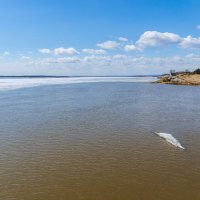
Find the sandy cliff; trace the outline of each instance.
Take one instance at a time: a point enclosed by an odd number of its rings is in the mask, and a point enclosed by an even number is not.
[[[170,84],[183,85],[200,85],[200,74],[178,74],[180,75],[172,76],[168,75],[162,76],[160,78],[156,83]]]

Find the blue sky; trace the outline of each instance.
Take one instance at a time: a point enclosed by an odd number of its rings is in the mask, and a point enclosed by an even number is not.
[[[188,69],[192,70],[200,65],[200,0],[194,0],[97,0],[7,0],[0,0],[0,75],[9,75],[37,74],[56,75],[125,75],[148,74],[156,74],[168,72],[170,69],[181,70]]]

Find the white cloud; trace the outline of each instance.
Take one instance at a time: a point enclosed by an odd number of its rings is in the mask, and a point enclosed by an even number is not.
[[[189,54],[185,56],[187,60],[188,59],[190,61],[199,63],[200,61],[200,55],[195,54],[191,53],[192,54]]]
[[[84,49],[82,50],[84,53],[93,54],[97,54],[98,55],[107,53],[106,52],[106,51],[102,49]]]
[[[2,53],[2,56],[9,56],[11,53],[7,51],[6,51]]]
[[[57,58],[56,62],[57,61],[59,63],[76,63],[80,62],[80,59],[76,57],[64,57],[62,58]]]
[[[107,42],[99,43],[98,42],[97,46],[104,49],[116,49],[119,45],[119,43],[115,41],[105,41]]]
[[[57,55],[64,55],[62,54],[75,55],[80,53],[75,49],[73,48],[66,48],[68,49],[61,47],[59,48],[54,49],[54,54]]]
[[[21,56],[21,58],[19,59],[24,60],[28,60],[32,59],[28,56]]]
[[[46,54],[51,54],[53,52],[49,49],[45,48],[37,50],[41,53]]]
[[[124,37],[118,37],[118,40],[122,42],[128,42],[128,39]]]
[[[196,29],[197,28],[199,31],[200,29],[200,25],[197,25]]]
[[[73,48],[65,48],[61,47],[59,48],[55,48],[52,52],[52,50],[46,48],[42,49],[39,49],[39,52],[45,54],[50,54],[54,52],[55,55],[64,55],[62,54],[75,55],[80,53],[75,49]]]
[[[180,70],[189,69],[191,70],[199,65],[200,61],[200,55],[194,54],[193,53],[198,51],[190,50],[183,50],[186,49],[200,49],[200,37],[195,38],[191,36],[182,37],[177,34],[167,32],[147,31],[140,36],[136,42],[132,42],[123,37],[116,38],[116,41],[107,41],[97,44],[97,46],[102,48],[83,48],[79,54],[79,52],[73,48],[63,48],[63,47],[52,49],[43,48],[38,50],[41,53],[46,54],[46,56],[36,58],[27,53],[25,54],[16,54],[18,58],[16,62],[18,66],[25,66],[29,65],[33,66],[33,72],[37,66],[38,67],[44,66],[44,69],[48,70],[48,67],[51,67],[59,72],[61,68],[70,69],[74,74],[83,72],[87,74],[93,71],[95,75],[99,75],[102,69],[104,74],[123,74],[123,72],[127,72],[126,74],[152,73],[166,73],[175,66],[175,70]],[[147,52],[142,52],[142,56],[136,56],[123,52],[125,51],[129,52],[133,51],[143,51],[148,47],[157,47],[161,46],[174,45],[177,47],[183,47],[176,50],[182,55],[187,52],[191,53],[183,56],[176,55],[169,57],[163,56],[159,57],[147,56],[148,55],[154,55]],[[8,58],[9,52],[5,51],[0,53],[0,60],[8,63]],[[116,49],[116,55],[106,50]],[[163,50],[160,49],[156,49],[155,53]],[[14,60],[11,66],[14,66],[15,62]],[[157,55],[163,55],[158,53]],[[80,53],[83,53],[79,56]]]
[[[200,38],[193,38],[193,37],[189,35],[190,36],[188,36],[182,40],[183,41],[179,44],[184,48],[194,48],[192,49],[196,48],[200,48]]]
[[[46,58],[42,59],[35,61],[36,64],[47,64],[56,63],[56,59],[54,58]]]
[[[83,59],[83,61],[88,62],[96,62],[96,64],[100,64],[100,62],[108,62],[112,61],[112,57],[110,56],[100,56],[93,55],[89,56],[85,56]]]
[[[196,54],[192,53],[189,54],[184,57],[189,58],[199,58],[200,56]]]
[[[133,56],[129,56],[121,54],[115,54],[117,55],[109,56],[99,56],[93,55],[84,57],[83,61],[82,59],[82,63],[86,66],[91,66],[95,68],[96,69],[101,69],[104,67],[108,67],[104,69],[108,72],[110,70],[116,73],[113,74],[117,74],[117,72],[123,73],[125,70],[129,75],[132,71],[133,73],[134,74],[146,74],[155,73],[157,74],[170,72],[168,71],[173,68],[178,71],[189,69],[192,71],[195,66],[197,66],[200,60],[200,57],[190,58],[189,58],[185,56],[176,55],[169,57],[161,57]]]
[[[83,61],[90,62],[96,60],[98,60],[98,57],[96,55],[92,55],[90,56],[85,56],[83,59]]]
[[[80,59],[76,57],[64,57],[60,58],[49,58],[41,59],[39,62],[39,63],[44,64],[48,64],[63,63],[76,63],[80,62]]]
[[[127,56],[122,54],[116,54],[118,55],[114,55],[113,58],[115,59],[122,60],[127,59]]]
[[[147,31],[142,35],[141,35],[139,39],[135,44],[142,48],[149,47],[164,46],[174,44],[181,42],[182,38],[178,35],[173,33],[165,32],[163,33],[155,31]]]
[[[137,46],[132,44],[130,45],[126,45],[124,46],[124,50],[128,52],[131,51],[135,51],[142,50]]]

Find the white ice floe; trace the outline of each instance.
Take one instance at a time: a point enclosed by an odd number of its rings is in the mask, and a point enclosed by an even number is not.
[[[66,78],[0,78],[0,91],[5,90],[13,90],[23,88],[34,87],[38,86],[51,85],[66,84],[85,83],[107,82],[150,82],[155,80],[157,78],[153,77],[70,77]]]
[[[184,149],[185,149],[177,139],[172,135],[168,133],[164,133],[152,132],[154,133],[162,138],[163,138],[169,143],[179,148]]]

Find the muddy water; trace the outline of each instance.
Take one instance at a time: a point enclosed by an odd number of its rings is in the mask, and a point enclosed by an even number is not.
[[[200,87],[158,85],[149,83],[83,83],[65,85],[45,86],[0,92],[0,200],[47,200],[82,199],[86,200],[93,199],[102,200],[109,199],[170,200],[190,200],[200,200],[200,91]],[[180,150],[151,133],[151,131],[164,132],[170,133],[181,142],[186,149]]]

